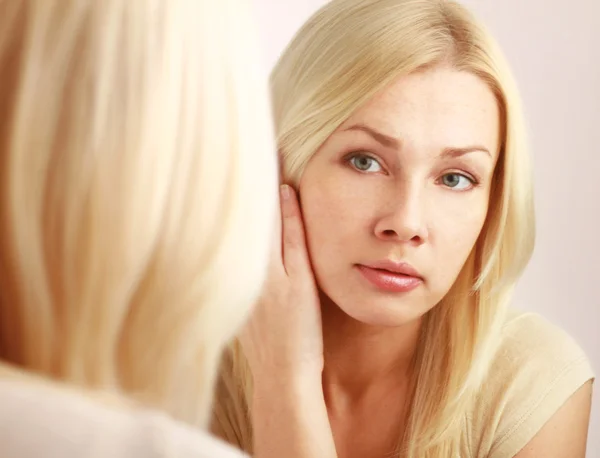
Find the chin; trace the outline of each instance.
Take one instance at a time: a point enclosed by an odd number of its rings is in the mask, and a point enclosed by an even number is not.
[[[398,327],[412,323],[418,320],[429,311],[432,307],[425,303],[416,290],[405,294],[360,293],[347,290],[338,294],[326,294],[330,300],[339,311],[356,321],[369,326],[390,327]]]

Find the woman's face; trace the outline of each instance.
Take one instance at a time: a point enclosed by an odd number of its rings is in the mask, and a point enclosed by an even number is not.
[[[486,217],[491,185],[499,147],[499,109],[493,93],[484,82],[472,74],[447,68],[436,68],[400,78],[356,112],[333,133],[309,162],[302,177],[299,188],[310,254],[317,281],[322,291],[348,315],[359,321],[373,325],[398,326],[422,316],[439,302],[452,286],[478,238]]]

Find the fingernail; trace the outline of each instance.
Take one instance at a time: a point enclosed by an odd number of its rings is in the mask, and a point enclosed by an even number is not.
[[[284,184],[284,185],[281,186],[281,195],[284,200],[288,200],[289,199],[291,194],[289,185]]]

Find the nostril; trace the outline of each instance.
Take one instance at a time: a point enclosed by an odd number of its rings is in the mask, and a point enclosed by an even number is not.
[[[383,235],[388,237],[392,237],[396,235],[395,231],[388,229],[383,231]]]

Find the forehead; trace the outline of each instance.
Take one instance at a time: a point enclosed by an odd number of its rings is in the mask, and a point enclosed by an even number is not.
[[[345,129],[355,124],[364,123],[404,142],[431,148],[459,147],[475,144],[481,144],[493,152],[498,149],[500,120],[498,104],[495,96],[487,84],[480,78],[470,73],[447,68],[435,68],[400,77],[379,93],[353,114],[339,129]]]

